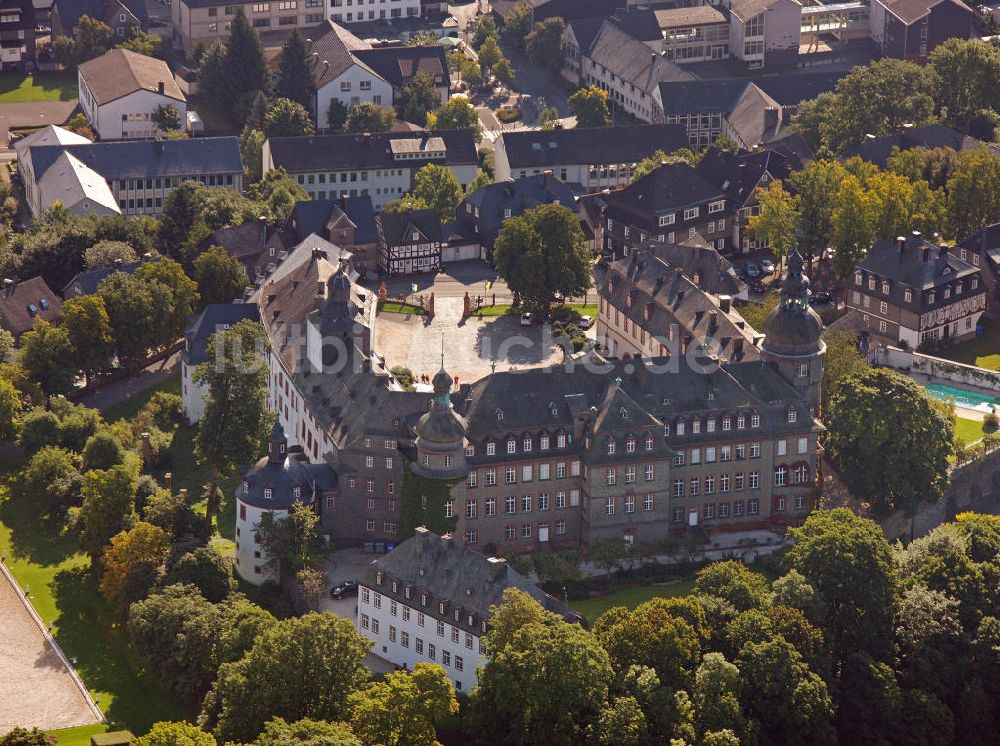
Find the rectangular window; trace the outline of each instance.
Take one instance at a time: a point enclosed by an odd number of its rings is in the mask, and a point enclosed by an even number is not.
[[[615,499],[612,495],[606,498],[606,515],[615,515]]]
[[[624,505],[625,513],[635,513],[635,495],[626,495],[624,501]]]

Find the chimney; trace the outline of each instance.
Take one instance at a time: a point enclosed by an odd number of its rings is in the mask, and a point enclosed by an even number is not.
[[[553,174],[552,170],[548,169],[543,172],[543,184],[546,188],[550,188],[551,186]]]
[[[714,334],[718,327],[718,313],[715,309],[709,312],[709,333]]]
[[[939,249],[939,261],[946,261],[948,254],[948,246],[941,246]]]
[[[172,472],[166,472],[164,476],[164,487],[167,491],[167,492],[172,494]]]
[[[897,236],[896,240],[899,258],[902,259],[904,253],[905,245],[906,240],[904,236]]]
[[[720,295],[719,298],[720,307],[721,311],[725,314],[729,314],[731,310],[732,297],[729,295]]]
[[[504,558],[491,557],[487,559],[488,564],[487,573],[487,581],[493,583],[502,581],[506,578],[507,570],[507,563]]]
[[[514,191],[514,180],[511,178],[507,178],[504,184],[504,193],[508,196],[512,196]]]
[[[922,263],[926,263],[929,259],[929,255],[930,249],[926,245],[922,250],[922,260],[921,258]]]
[[[181,488],[179,491],[179,496],[183,503],[187,504],[187,498],[188,492],[187,488]]]
[[[325,298],[325,284],[321,281],[317,282],[316,295],[315,293],[317,299],[321,300]]]
[[[157,83],[157,91],[160,95],[164,95],[165,93],[165,82],[161,81]]]

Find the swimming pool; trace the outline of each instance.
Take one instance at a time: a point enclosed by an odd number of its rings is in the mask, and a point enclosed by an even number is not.
[[[940,383],[929,383],[925,385],[925,389],[930,396],[942,401],[952,401],[959,406],[984,412],[988,412],[992,408],[1000,406],[1000,397],[971,391]]]

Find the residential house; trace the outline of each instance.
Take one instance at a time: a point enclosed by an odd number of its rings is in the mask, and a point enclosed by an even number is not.
[[[62,289],[62,299],[67,300],[72,298],[96,293],[101,282],[110,275],[117,272],[123,272],[130,275],[145,263],[152,261],[158,261],[161,257],[148,254],[138,261],[130,262],[117,261],[111,266],[98,268],[77,273]]]
[[[175,140],[137,140],[66,145],[43,145],[27,148],[33,182],[24,182],[31,213],[37,217],[56,200],[82,214],[96,214],[157,215],[162,213],[164,201],[172,189],[185,181],[193,180],[214,188],[242,189],[243,168],[237,137],[218,137]]]
[[[636,357],[672,357],[676,359],[699,351],[725,361],[735,362],[760,359],[760,352],[756,345],[760,335],[745,322],[733,305],[731,294],[717,296],[704,290],[691,278],[683,265],[673,265],[659,255],[654,244],[633,250],[627,258],[609,263],[598,279],[598,296],[597,341],[600,349],[609,357],[625,359]]]
[[[146,5],[142,0],[54,0],[51,5],[51,17],[52,37],[72,36],[81,18],[87,16],[111,27],[116,38],[123,39],[131,38],[138,31],[146,28],[149,18]]]
[[[986,316],[995,319],[1000,311],[1000,222],[989,226],[958,243],[955,250],[960,260],[967,262],[980,269],[980,276],[986,292]]]
[[[1000,148],[996,144],[984,142],[964,133],[942,124],[931,124],[918,127],[906,126],[898,133],[882,137],[867,136],[860,145],[846,152],[843,156],[845,160],[856,155],[878,166],[884,170],[895,147],[902,151],[914,148],[930,149],[939,148],[949,148],[957,151],[987,148],[995,157],[1000,157]]]
[[[392,106],[404,87],[419,73],[423,72],[431,76],[442,104],[447,101],[450,79],[445,50],[439,45],[404,46],[399,44],[374,46],[336,23],[329,21],[315,30],[310,50],[316,55],[317,64],[314,70],[316,92],[315,113],[320,126],[326,125],[331,102],[334,98],[348,109],[360,103],[373,103],[388,107]]]
[[[266,222],[260,219],[250,219],[236,225],[226,227],[213,231],[200,242],[197,248],[199,255],[213,246],[221,246],[231,256],[239,260],[251,281],[264,275],[266,266],[270,263],[276,262],[285,248],[280,236],[268,226]]]
[[[925,62],[935,47],[950,38],[970,39],[977,35],[976,10],[959,0],[872,0],[870,14],[871,40],[881,56]]]
[[[191,50],[199,40],[209,45],[214,40],[228,39],[232,18],[238,10],[242,10],[252,25],[262,33],[270,31],[287,32],[297,28],[303,30],[306,36],[312,36],[312,27],[325,22],[324,7],[326,0],[269,0],[265,3],[251,0],[173,0],[170,4],[173,42],[187,51]]]
[[[0,66],[3,72],[28,72],[34,65],[36,58],[35,29],[36,25],[36,15],[34,6],[31,0],[1,0],[0,5]]]
[[[196,383],[193,378],[198,366],[209,360],[208,351],[210,339],[215,333],[226,329],[243,320],[260,322],[260,312],[256,303],[240,303],[209,304],[194,320],[186,330],[184,336],[184,347],[181,354],[182,398],[185,416],[190,424],[196,424],[204,414],[208,386],[203,383]],[[252,543],[252,535],[248,535],[245,540],[248,544]]]
[[[382,210],[387,203],[400,197],[412,188],[414,174],[423,166],[432,163],[446,167],[454,174],[464,189],[475,179],[478,171],[478,153],[473,129],[459,129],[420,133],[398,132],[363,134],[345,134],[267,139],[263,149],[263,173],[281,166],[303,186],[313,200],[339,196],[369,196],[376,211]]]
[[[357,630],[373,643],[373,653],[397,666],[411,670],[419,663],[441,664],[457,691],[470,692],[477,684],[477,671],[488,663],[484,639],[488,630],[491,610],[502,603],[505,590],[515,588],[529,595],[546,609],[570,621],[577,620],[574,612],[509,567],[504,559],[488,557],[449,534],[438,536],[422,526],[417,528],[414,535],[368,565],[359,581],[359,600],[357,610]]]
[[[760,208],[756,190],[766,187],[773,180],[785,181],[795,168],[801,168],[801,163],[791,161],[787,156],[775,151],[763,149],[734,153],[715,148],[707,151],[697,167],[698,173],[712,183],[718,186],[726,195],[730,209],[735,212],[737,217],[731,224],[732,232],[729,249],[732,254],[746,253],[767,247],[766,240],[753,238],[747,234],[748,218],[759,213]]]
[[[729,248],[733,210],[728,204],[725,192],[685,163],[674,163],[661,166],[629,186],[605,196],[606,205],[603,214],[603,248],[606,258],[622,258],[633,248],[654,241],[671,244],[694,240],[697,236],[722,254]]]
[[[350,253],[354,269],[363,277],[369,271],[374,271],[377,265],[378,232],[376,222],[376,216],[370,196],[364,195],[352,197],[345,195],[337,198],[298,201],[290,213],[283,232],[284,241],[289,245],[298,243],[310,234],[316,234]]]
[[[440,218],[437,210],[427,209],[398,212],[383,212],[376,219],[378,234],[378,267],[380,272],[391,276],[424,272],[437,272],[441,265],[441,249],[443,240]]]
[[[946,246],[936,246],[915,231],[909,236],[899,237],[894,241],[876,241],[863,261],[858,264],[847,286],[846,299],[848,307],[861,313],[865,324],[873,335],[895,344],[904,341],[912,350],[925,343],[946,340],[958,341],[975,336],[978,323],[987,306],[987,291],[981,277],[981,268],[963,260]]]
[[[183,127],[186,120],[187,108],[185,96],[180,90],[168,66],[164,61],[119,48],[78,66],[78,82],[81,108],[99,138],[105,140],[151,138],[161,133],[153,118],[159,107],[169,105],[176,109]]]
[[[802,4],[797,0],[723,0],[723,4],[729,8],[730,14],[729,48],[733,58],[740,61],[749,69],[778,66],[793,66],[797,63],[800,43]]]
[[[620,111],[648,124],[654,121],[655,111],[653,95],[662,82],[693,80],[694,76],[661,54],[653,51],[644,43],[634,38],[609,19],[604,22],[588,49],[582,53],[581,76],[581,86],[594,85],[608,92],[608,105],[613,114]]]
[[[460,202],[456,211],[458,224],[463,234],[474,238],[483,248],[482,258],[491,262],[494,243],[504,221],[520,215],[526,211],[544,204],[561,204],[576,213],[577,207],[573,193],[567,185],[554,177],[549,170],[540,175],[523,177],[501,183],[496,183],[483,187],[468,195]]]
[[[548,170],[562,182],[572,185],[579,184],[583,192],[595,192],[607,188],[614,189],[631,184],[632,170],[637,163],[661,150],[668,153],[688,145],[684,130],[680,125],[655,125],[621,126],[503,132],[495,142],[494,161],[495,180],[499,182],[542,174]]]
[[[53,325],[59,324],[62,319],[62,303],[57,294],[50,289],[40,275],[25,280],[19,281],[4,278],[2,291],[0,291],[0,327],[11,333],[17,343],[23,333],[30,330],[38,319],[42,319]]]

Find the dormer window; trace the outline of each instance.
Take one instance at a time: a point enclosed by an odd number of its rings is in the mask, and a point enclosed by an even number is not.
[[[651,451],[654,449],[655,443],[654,437],[650,434],[648,434],[645,439],[645,448],[647,451]]]
[[[935,301],[935,295],[934,291],[930,291],[927,296],[928,300],[928,304],[933,304]]]
[[[393,580],[391,584],[392,592],[397,594],[398,590],[398,582],[399,581]]]
[[[614,455],[616,452],[616,440],[609,440],[607,444],[607,453],[610,455]]]
[[[626,440],[626,453],[635,453],[636,442],[635,438],[630,436]]]
[[[856,272],[855,275],[855,284],[859,286],[862,285],[863,280],[862,273],[860,272]]]
[[[904,302],[909,303],[913,302],[912,301],[912,292],[909,288],[904,291]]]
[[[692,421],[692,434],[700,434],[701,430],[701,424],[700,420],[696,419]]]
[[[686,422],[680,421],[676,423],[675,431],[677,436],[681,436],[685,435],[686,431]]]
[[[564,448],[566,445],[566,435],[561,433],[557,435],[557,448]]]
[[[297,499],[301,497],[301,488],[300,486],[296,486],[294,487],[293,488],[293,498]]]
[[[523,450],[526,452],[530,452],[532,449],[532,439],[529,437],[525,437],[523,440]]]
[[[890,290],[890,286],[888,282],[884,281],[883,280],[882,287],[882,293],[885,294],[889,294]]]
[[[427,594],[422,592],[421,597],[421,605],[425,607],[427,606],[428,602]]]
[[[459,622],[460,618],[460,609],[456,608],[454,611],[454,620]]]
[[[756,428],[760,426],[760,415],[756,413],[751,415],[751,420],[750,425],[752,428]]]
[[[795,423],[797,420],[797,411],[793,409],[788,411],[787,415],[787,419],[788,423]]]
[[[979,281],[977,277],[973,277],[971,281],[971,288],[974,290],[978,288]]]
[[[874,291],[876,288],[876,280],[874,277],[870,277],[868,281],[868,289]]]
[[[263,493],[264,498],[267,499],[272,499],[272,489],[268,487],[269,488],[264,488]]]
[[[495,416],[498,421],[502,421],[504,419],[504,415],[503,411],[499,408],[497,408],[495,412]]]
[[[722,418],[722,431],[731,431],[732,420],[730,416],[726,416]]]
[[[659,218],[659,226],[665,226],[673,224],[675,221],[675,213],[670,213],[665,215],[661,215]]]
[[[475,457],[475,445],[469,445],[465,447],[465,457]]]
[[[951,288],[947,286],[944,290],[944,298],[946,299],[950,298],[951,294]]]
[[[516,451],[516,441],[512,439],[507,441],[507,454],[514,454]]]
[[[486,445],[486,456],[495,456],[496,445],[494,442],[488,442]]]
[[[550,439],[548,435],[542,435],[540,438],[540,450],[545,451],[549,449],[550,445]]]
[[[512,209],[508,207],[504,209],[504,214],[503,212],[504,219],[508,219],[511,217],[512,213]]]
[[[248,481],[243,481],[242,485],[242,489],[244,493],[244,494],[248,494],[249,490],[249,485]]]
[[[412,590],[411,586],[406,586],[404,590],[404,594],[406,599],[410,599]]]
[[[443,602],[439,602],[439,614],[444,615],[445,613],[445,603]]]
[[[378,585],[382,585],[383,581],[383,572],[379,570],[376,574],[376,584]]]

